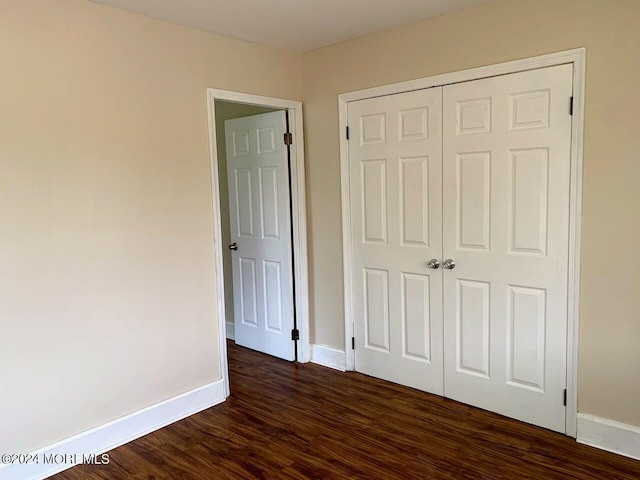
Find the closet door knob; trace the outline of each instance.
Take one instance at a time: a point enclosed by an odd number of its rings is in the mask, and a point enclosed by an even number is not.
[[[427,265],[429,269],[437,269],[440,267],[440,263],[439,260],[435,259],[431,259],[428,263],[428,265]]]
[[[451,270],[455,268],[455,261],[452,259],[448,259],[444,261],[443,266],[444,269],[448,269]]]
[[[229,250],[236,251],[238,250],[238,246],[237,243],[233,243],[228,246]]]

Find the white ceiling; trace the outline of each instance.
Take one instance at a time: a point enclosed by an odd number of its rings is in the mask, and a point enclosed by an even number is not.
[[[302,52],[398,26],[481,3],[488,0],[90,0],[92,1],[224,35],[274,47]]]

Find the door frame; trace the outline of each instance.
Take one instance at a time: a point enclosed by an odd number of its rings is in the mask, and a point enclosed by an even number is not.
[[[402,82],[345,93],[338,95],[341,180],[343,248],[346,370],[355,370],[355,352],[350,347],[354,331],[354,323],[352,281],[353,277],[352,264],[351,197],[350,188],[348,143],[345,132],[348,126],[348,102],[408,92],[490,77],[565,64],[573,64],[573,113],[571,147],[569,252],[568,287],[567,360],[567,397],[565,431],[567,435],[575,438],[577,434],[578,337],[579,311],[581,230],[582,188],[586,47],[559,52]]]
[[[215,101],[218,100],[286,110],[289,117],[289,130],[293,136],[293,142],[290,151],[290,168],[292,208],[291,214],[292,218],[293,241],[292,246],[294,263],[293,267],[295,292],[294,305],[296,316],[296,325],[299,331],[298,352],[298,362],[305,363],[310,361],[309,330],[309,303],[306,207],[302,103],[297,101],[256,95],[212,88],[207,88],[207,99],[209,126],[210,166],[211,177],[214,237],[215,282],[218,320],[218,332],[220,343],[221,372],[224,382],[225,398],[230,395],[226,341],[226,331],[225,296],[223,266],[223,249],[220,198],[216,129]]]

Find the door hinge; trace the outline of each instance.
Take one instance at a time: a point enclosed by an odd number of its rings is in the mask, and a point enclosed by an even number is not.
[[[300,338],[299,330],[297,328],[293,328],[291,332],[291,337],[293,341],[298,341]]]
[[[349,126],[346,126],[346,138],[348,141],[350,137],[349,132]]]
[[[573,115],[574,109],[574,99],[573,95],[570,99],[570,115]]]
[[[284,144],[287,145],[292,145],[293,141],[293,137],[292,133],[288,132],[287,132],[285,133],[284,134]]]
[[[353,350],[355,349],[355,337],[352,336],[352,340],[351,344],[353,345],[351,345]]]
[[[563,405],[566,406],[567,404],[567,389],[564,389],[563,396]]]

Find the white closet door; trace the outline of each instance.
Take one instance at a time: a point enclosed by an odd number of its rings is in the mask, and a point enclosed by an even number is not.
[[[566,382],[567,280],[569,211],[572,67],[565,65],[446,86],[443,90],[444,144],[443,159],[444,257],[455,260],[455,268],[444,272],[445,396],[557,431],[565,431],[565,409],[562,398]]]
[[[441,259],[442,251],[442,131],[441,127],[442,89],[434,89],[351,102],[348,107],[350,135],[349,147],[352,232],[354,318],[356,370],[374,376],[430,392],[443,394],[442,314],[442,270],[428,268],[429,259]]]
[[[284,111],[263,114],[225,121],[225,132],[229,194],[231,237],[234,247],[232,268],[235,324],[235,342],[241,345],[288,360],[295,360],[295,346],[290,333],[294,327],[290,207],[289,196],[288,155],[283,136],[286,131],[286,119]]]

